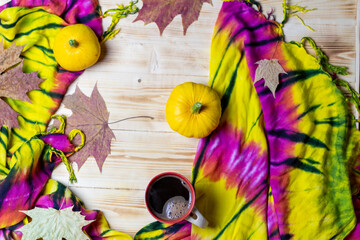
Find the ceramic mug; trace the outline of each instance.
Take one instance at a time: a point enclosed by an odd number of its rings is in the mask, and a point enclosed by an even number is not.
[[[187,178],[177,173],[171,172],[164,172],[154,177],[149,183],[145,192],[145,201],[147,209],[154,218],[161,222],[171,224],[186,220],[204,229],[208,225],[207,221],[195,207],[195,192],[193,187]]]

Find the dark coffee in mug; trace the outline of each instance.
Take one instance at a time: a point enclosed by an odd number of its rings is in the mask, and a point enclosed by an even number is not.
[[[159,218],[165,220],[175,220],[180,218],[186,214],[191,206],[192,201],[190,188],[184,180],[178,177],[174,176],[168,176],[164,175],[166,176],[161,177],[151,184],[148,191],[147,197],[147,201],[152,212]]]

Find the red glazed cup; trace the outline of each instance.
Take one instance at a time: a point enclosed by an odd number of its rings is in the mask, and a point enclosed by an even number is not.
[[[180,174],[173,172],[164,172],[154,177],[149,183],[145,192],[145,200],[146,206],[151,215],[157,220],[164,223],[173,224],[181,221],[186,220],[204,229],[208,224],[207,220],[202,215],[195,207],[195,191],[189,180]],[[179,210],[178,214],[176,218],[171,218],[167,217],[176,207],[176,199],[180,199],[179,198],[185,202],[177,203],[187,205],[183,209]]]

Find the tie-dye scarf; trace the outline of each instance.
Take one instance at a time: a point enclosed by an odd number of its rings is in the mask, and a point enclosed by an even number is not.
[[[19,46],[26,45],[22,54],[24,61],[23,72],[33,72],[37,71],[40,78],[45,79],[40,85],[41,90],[30,91],[29,96],[31,103],[9,99],[6,100],[12,108],[20,114],[19,121],[20,129],[13,129],[13,134],[9,151],[13,152],[27,139],[33,136],[39,131],[45,131],[50,118],[57,110],[66,92],[68,87],[82,72],[70,72],[58,67],[53,54],[52,47],[55,35],[63,27],[70,24],[79,23],[88,24],[100,38],[102,33],[101,19],[98,12],[98,4],[96,0],[66,1],[67,0],[29,1],[18,1],[14,0],[0,7],[1,12],[0,17],[1,22],[0,27],[0,35],[4,40],[3,46],[6,48],[15,42]]]
[[[92,28],[100,39],[102,34],[101,18],[98,12],[99,8],[97,0],[52,0],[32,1],[26,0],[20,1],[14,0],[0,7],[0,33],[5,49],[15,42],[18,46],[26,45],[21,55],[24,60],[23,72],[38,72],[38,76],[44,80],[40,85],[40,90],[30,91],[29,96],[31,103],[9,99],[4,99],[13,109],[19,113],[19,128],[10,129],[3,125],[0,130],[0,239],[21,239],[21,234],[18,230],[22,225],[27,223],[28,219],[18,210],[28,210],[36,206],[45,208],[50,207],[58,209],[74,206],[73,210],[82,212],[86,219],[95,221],[83,229],[92,239],[131,239],[130,236],[110,229],[102,213],[98,211],[86,210],[81,202],[67,189],[61,184],[53,180],[49,179],[53,170],[65,156],[75,150],[69,142],[66,136],[59,132],[50,133],[56,135],[61,139],[65,139],[64,142],[56,142],[58,149],[47,144],[48,140],[44,134],[51,117],[59,107],[68,87],[82,72],[70,72],[58,67],[53,54],[52,47],[55,35],[63,27],[70,24],[79,23],[85,24]]]
[[[138,232],[135,239],[257,239],[345,239],[360,239],[359,229],[356,225],[359,211],[359,201],[356,196],[359,189],[358,153],[360,136],[355,127],[355,122],[347,108],[347,103],[343,95],[334,83],[331,75],[325,71],[316,58],[307,53],[302,43],[286,43],[280,26],[277,22],[269,20],[253,8],[249,2],[243,1],[224,2],[218,17],[212,37],[209,85],[220,94],[223,113],[220,126],[208,137],[200,140],[192,172],[192,180],[196,193],[196,206],[209,222],[209,226],[203,230],[186,222],[170,225],[155,222],[145,227]],[[275,98],[262,80],[253,84],[258,60],[276,58],[288,74],[281,74]]]
[[[85,216],[87,220],[96,220],[82,229],[93,239],[132,239],[129,235],[115,231],[110,229],[106,220],[100,211],[86,209],[81,201],[62,184],[54,180],[49,178],[54,168],[61,162],[61,158],[57,155],[57,151],[37,136],[34,136],[18,148],[14,153],[10,161],[6,176],[0,183],[0,239],[21,239],[22,233],[18,230],[30,220],[22,213],[19,210],[31,209],[35,207],[61,209],[73,206],[73,211],[81,211],[81,214]],[[5,142],[9,133],[4,126],[1,130],[1,142]]]

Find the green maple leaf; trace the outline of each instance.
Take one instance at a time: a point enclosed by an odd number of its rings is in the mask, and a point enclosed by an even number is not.
[[[83,227],[91,223],[92,221],[85,220],[85,216],[81,215],[80,212],[75,212],[72,210],[73,206],[59,210],[52,208],[41,208],[35,207],[34,209],[26,211],[20,211],[31,217],[32,221],[19,229],[19,231],[23,233],[22,240],[34,240],[42,238],[44,240],[62,240],[63,238],[69,240],[88,240],[90,239],[82,230]]]
[[[181,15],[184,32],[185,36],[187,29],[192,23],[198,19],[203,3],[208,2],[206,3],[212,4],[212,0],[143,0],[143,6],[140,10],[138,15],[135,21],[142,20],[147,24],[152,22],[156,23],[159,29],[161,34],[168,25],[173,19],[176,15]]]
[[[279,74],[282,73],[287,74],[283,67],[279,64],[278,59],[273,59],[267,60],[269,59],[264,59],[257,62],[258,66],[255,73],[255,77],[254,84],[259,81],[259,80],[264,79],[264,86],[266,86],[270,89],[275,99],[275,92],[277,87],[279,83]]]

